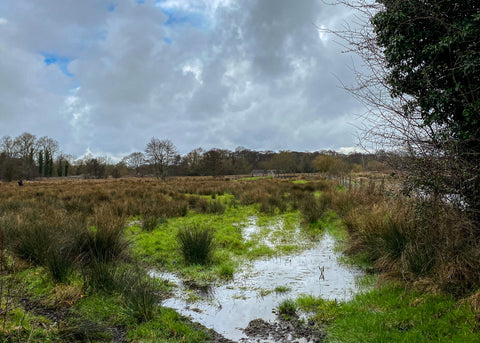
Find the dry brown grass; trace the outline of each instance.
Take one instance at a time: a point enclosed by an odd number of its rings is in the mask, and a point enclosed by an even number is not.
[[[414,283],[430,284],[448,293],[461,297],[480,287],[480,243],[478,230],[460,210],[448,204],[436,203],[418,199],[397,197],[391,198],[374,192],[370,189],[365,188],[342,192],[330,193],[333,210],[341,216],[350,234],[346,252],[350,254],[364,253],[378,270],[391,277]]]

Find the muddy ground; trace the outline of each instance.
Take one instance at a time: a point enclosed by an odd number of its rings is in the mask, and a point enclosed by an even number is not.
[[[243,330],[247,338],[241,338],[238,342],[228,339],[213,331],[209,331],[213,338],[207,343],[294,343],[317,343],[322,342],[325,336],[324,332],[316,327],[313,322],[305,323],[295,318],[288,321],[282,320],[281,319],[273,323],[258,319],[252,320],[244,330]]]

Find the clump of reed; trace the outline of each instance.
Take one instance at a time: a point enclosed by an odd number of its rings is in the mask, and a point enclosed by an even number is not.
[[[146,231],[152,231],[158,226],[163,224],[167,222],[167,221],[168,220],[163,217],[158,217],[151,215],[144,215],[144,216],[141,221],[142,223],[142,229]]]
[[[198,198],[194,203],[194,207],[195,211],[199,213],[212,214],[223,214],[225,211],[225,205],[218,199],[208,199],[201,197],[203,198]]]
[[[85,275],[87,284],[91,292],[102,292],[110,294],[116,293],[121,296],[126,308],[132,317],[136,318],[140,322],[152,320],[158,312],[160,307],[160,289],[155,280],[149,277],[143,269],[137,266],[125,265],[115,264],[117,263],[94,262],[86,271]]]
[[[82,227],[82,219],[66,216],[64,212],[59,211],[55,211],[50,208],[31,210],[27,208],[19,215],[8,215],[2,218],[2,226],[5,231],[6,245],[18,256],[26,260],[35,265],[42,265],[47,269],[54,280],[60,282],[64,282],[68,277],[75,266],[76,259],[74,241]]]
[[[316,223],[320,220],[327,210],[329,206],[329,198],[323,196],[319,198],[315,197],[312,193],[304,193],[298,202],[298,207],[303,217],[303,221],[308,224],[312,224]]]
[[[211,260],[215,248],[214,241],[214,230],[208,227],[203,227],[194,225],[184,227],[179,230],[177,235],[177,239],[180,251],[184,259],[187,264],[208,264]]]
[[[443,291],[460,297],[480,287],[480,242],[477,228],[460,209],[448,204],[422,199],[407,199],[401,198],[391,199],[384,197],[378,202],[378,196],[367,193],[362,197],[360,191],[353,191],[357,194],[343,195],[332,201],[341,208],[350,210],[341,213],[350,236],[347,253],[364,253],[379,271],[386,273],[392,277],[411,282],[427,280]]]
[[[279,304],[278,309],[278,313],[283,319],[288,320],[292,319],[297,317],[297,307],[294,300],[290,299],[286,299]]]
[[[113,211],[108,205],[97,207],[93,218],[91,227],[83,231],[83,234],[78,237],[77,242],[81,257],[84,263],[90,263],[94,261],[98,263],[106,263],[126,258],[128,253],[129,242],[124,237],[123,232],[125,219],[121,217],[116,216]]]
[[[122,285],[121,292],[126,306],[131,315],[140,322],[145,322],[154,319],[160,308],[160,303],[159,288],[154,279],[150,278],[142,269],[134,269],[133,271],[129,270],[123,273],[120,273],[117,281]]]

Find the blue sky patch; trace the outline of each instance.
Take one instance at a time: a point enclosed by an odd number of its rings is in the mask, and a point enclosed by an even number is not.
[[[168,9],[162,9],[162,12],[167,15],[167,21],[163,24],[167,26],[184,25],[189,25],[195,27],[204,29],[208,28],[210,24],[208,20],[205,16],[198,12],[192,12],[180,11]]]
[[[165,37],[164,36],[163,41],[168,44],[172,44],[172,39],[167,37]]]
[[[68,66],[70,62],[72,62],[73,59],[55,54],[51,53],[42,53],[42,54],[44,58],[44,62],[47,66],[52,64],[56,64],[62,72],[65,75],[69,77],[73,77],[73,73],[72,75],[68,70]]]
[[[110,12],[114,12],[115,11],[116,5],[112,3],[107,6],[107,10]]]

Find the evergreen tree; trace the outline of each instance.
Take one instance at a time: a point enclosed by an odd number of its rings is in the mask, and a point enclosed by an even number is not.
[[[40,150],[38,153],[38,172],[40,176],[42,176],[44,165],[43,152]]]
[[[50,154],[47,148],[44,153],[45,157],[44,175],[45,177],[49,176],[49,168]]]
[[[62,158],[59,158],[57,161],[57,174],[60,178],[62,176],[63,172]]]

